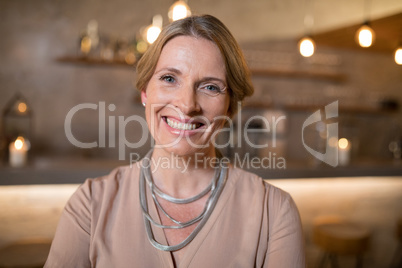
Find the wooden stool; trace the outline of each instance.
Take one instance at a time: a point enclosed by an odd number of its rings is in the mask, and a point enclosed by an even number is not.
[[[338,268],[338,263],[337,256],[342,255],[349,255],[356,256],[356,267],[362,267],[362,256],[369,246],[370,235],[370,231],[363,226],[348,221],[338,216],[327,216],[318,218],[314,221],[313,232],[313,240],[324,252],[323,256],[319,264],[319,267],[324,267],[329,259],[331,267]]]
[[[17,242],[9,245],[0,249],[0,268],[36,268],[43,267],[45,263],[50,249],[51,241],[47,240],[31,239]]]

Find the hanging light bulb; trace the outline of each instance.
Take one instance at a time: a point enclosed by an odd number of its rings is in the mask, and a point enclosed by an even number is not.
[[[189,7],[185,1],[179,0],[180,1],[176,1],[170,8],[168,14],[170,21],[174,21],[185,18],[192,15]]]
[[[162,29],[163,20],[161,15],[159,14],[153,17],[152,25],[148,26],[146,29],[146,39],[149,44],[152,44],[158,37]]]
[[[395,61],[398,65],[402,65],[402,46],[399,46],[395,51],[395,55],[394,57]]]
[[[300,54],[304,57],[310,57],[314,54],[315,48],[315,43],[311,37],[310,38],[310,34],[314,24],[313,9],[313,0],[305,0],[305,6],[304,27],[307,34],[298,42],[299,50]]]
[[[364,22],[362,26],[358,29],[355,35],[356,42],[362,47],[366,48],[371,46],[374,42],[375,38],[375,34],[372,28],[370,27],[369,22],[369,17],[371,5],[371,0],[364,0],[363,16]]]
[[[147,30],[147,34],[146,32],[147,38],[147,42],[150,44],[154,43],[157,38],[159,35],[161,31],[162,30],[158,27],[151,25]]]
[[[315,50],[315,44],[313,40],[309,37],[303,37],[299,42],[299,50],[301,55],[305,57],[309,57],[313,55]]]
[[[367,22],[360,27],[356,33],[356,39],[358,43],[361,47],[370,47],[373,43],[375,39],[375,34],[373,30],[369,25]]]

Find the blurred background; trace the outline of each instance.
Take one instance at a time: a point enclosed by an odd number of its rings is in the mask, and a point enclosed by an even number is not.
[[[402,214],[402,115],[400,107],[402,96],[402,0],[313,1],[279,0],[252,1],[228,0],[185,1],[192,14],[210,14],[216,16],[230,29],[242,48],[252,72],[255,94],[245,101],[241,114],[234,118],[235,126],[255,130],[247,137],[254,144],[269,144],[265,148],[255,149],[245,143],[243,135],[240,139],[243,145],[224,149],[222,153],[231,158],[236,154],[267,159],[269,166],[263,168],[245,167],[291,193],[299,207],[305,231],[309,268],[319,264],[325,251],[330,253],[332,265],[336,255],[341,267],[353,267],[356,262],[355,256],[363,256],[364,267],[397,267],[398,246],[397,223]],[[0,249],[0,266],[12,267],[17,261],[13,254],[19,250],[27,254],[25,267],[35,267],[45,255],[63,206],[76,187],[87,178],[106,174],[116,166],[130,163],[130,153],[142,156],[150,149],[151,140],[147,133],[144,145],[134,149],[125,145],[140,142],[144,132],[138,122],[124,120],[135,114],[143,118],[144,112],[135,83],[135,64],[158,33],[158,29],[172,21],[174,0],[128,1],[124,0],[54,1],[47,0],[25,1],[0,0],[0,111]],[[348,230],[360,246],[352,250],[340,242],[342,250],[334,250],[322,244],[325,234],[318,232],[317,221],[320,216],[325,224],[352,222],[368,230],[363,234]],[[335,167],[313,156],[305,146],[324,154],[328,146],[336,147],[339,153]],[[337,117],[325,119],[325,107],[336,101]],[[318,110],[324,119],[309,125],[303,124]],[[79,147],[70,141],[69,136],[87,145],[96,142],[96,146]],[[330,136],[328,125],[338,127],[337,136]],[[362,41],[357,37],[363,26]],[[312,43],[302,43],[307,37]],[[223,144],[227,137],[221,134]],[[242,134],[234,131],[236,137]]]

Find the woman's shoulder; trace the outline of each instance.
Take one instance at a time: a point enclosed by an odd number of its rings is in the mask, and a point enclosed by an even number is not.
[[[273,185],[266,180],[262,178],[256,174],[246,170],[233,166],[231,165],[229,175],[234,184],[237,184],[237,187],[245,189],[252,188],[263,189],[267,194],[271,194],[277,196],[277,197],[288,198],[289,194],[285,191]]]
[[[120,166],[116,167],[107,174],[99,177],[86,179],[86,182],[90,184],[103,184],[105,185],[119,183],[123,183],[132,178],[135,173],[137,173],[138,169],[137,165],[133,164],[134,165],[128,165]]]
[[[81,184],[70,198],[66,205],[66,210],[71,213],[75,212],[84,213],[87,218],[91,218],[93,213],[98,214],[99,211],[103,209],[109,209],[108,206],[121,198],[127,198],[126,190],[134,190],[138,188],[138,180],[139,168],[133,165],[134,166],[120,166],[113,169],[109,174],[94,178],[88,178]]]
[[[270,183],[264,179],[257,175],[251,172],[238,168],[232,166],[230,169],[229,178],[228,182],[234,190],[239,197],[242,196],[245,200],[258,199],[263,202],[273,210],[277,211],[285,209],[295,210],[295,205],[293,200],[290,194],[286,191]]]
[[[134,186],[138,184],[139,170],[138,165],[132,164],[134,165],[119,166],[115,168],[107,174],[99,177],[91,178],[87,178],[79,187],[76,194],[84,194],[92,197],[101,196],[104,194],[116,192],[121,189],[130,185]]]

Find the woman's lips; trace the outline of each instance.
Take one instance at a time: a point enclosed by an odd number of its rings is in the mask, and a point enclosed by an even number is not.
[[[185,122],[177,120],[177,119],[170,117],[162,116],[163,119],[168,125],[170,127],[177,130],[194,130],[199,128],[203,126],[205,124],[198,122],[192,122],[192,120],[185,120]]]

